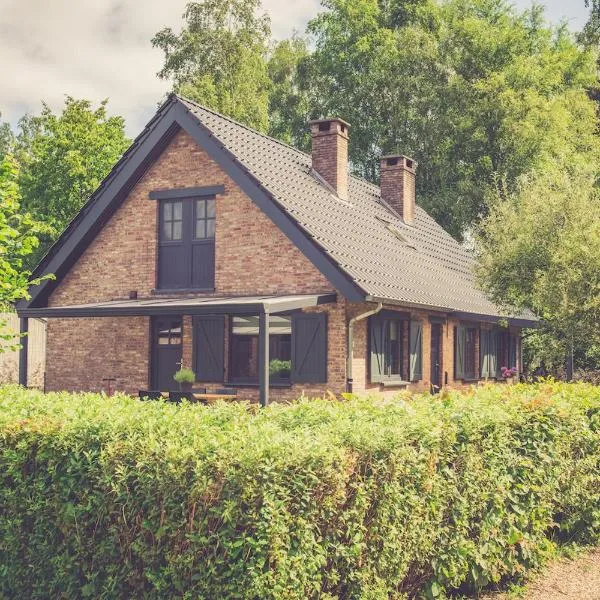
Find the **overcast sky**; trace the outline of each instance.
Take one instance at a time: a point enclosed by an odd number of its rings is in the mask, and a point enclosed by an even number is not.
[[[0,110],[2,117],[14,123],[26,112],[39,112],[42,99],[58,110],[67,95],[98,101],[108,96],[110,111],[126,116],[128,135],[136,136],[154,111],[157,103],[168,89],[168,83],[157,79],[156,72],[161,68],[162,52],[151,47],[150,40],[154,33],[164,26],[180,27],[182,14],[187,0],[0,0],[0,60],[2,79],[0,91]],[[282,39],[295,29],[303,32],[306,22],[319,10],[319,0],[263,0],[263,5],[271,17],[274,38]],[[587,18],[583,0],[547,0],[543,3],[547,8],[550,19],[556,22],[566,18],[573,29],[580,29]],[[531,0],[516,0],[515,4],[521,8],[529,6]]]

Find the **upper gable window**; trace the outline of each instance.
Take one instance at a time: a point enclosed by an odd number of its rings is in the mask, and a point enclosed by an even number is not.
[[[182,201],[164,201],[162,209],[163,215],[162,239],[166,241],[176,241],[181,240],[183,231],[182,227],[183,219],[183,205]]]
[[[215,232],[215,198],[197,199],[196,201],[195,214],[195,239],[209,239],[214,238]]]
[[[159,231],[158,288],[166,290],[212,290],[214,286],[215,251],[214,246],[216,223],[216,209],[214,196],[199,198],[167,199],[159,201]]]

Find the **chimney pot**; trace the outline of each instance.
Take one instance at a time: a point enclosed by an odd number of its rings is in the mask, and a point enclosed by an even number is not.
[[[314,120],[310,122],[312,141],[312,167],[315,172],[330,185],[341,199],[347,200],[348,196],[348,133],[349,125],[344,121],[338,118]]]
[[[407,224],[413,224],[416,208],[416,197],[415,186],[417,162],[403,155],[390,155],[381,158],[380,179],[381,198],[397,212]]]

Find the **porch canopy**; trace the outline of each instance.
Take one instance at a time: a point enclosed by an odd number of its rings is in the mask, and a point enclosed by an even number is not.
[[[28,333],[28,317],[45,318],[123,317],[132,316],[205,315],[259,315],[259,379],[260,401],[262,405],[268,404],[269,388],[269,315],[289,312],[336,301],[336,293],[327,294],[243,296],[211,297],[194,297],[164,298],[158,297],[139,299],[119,300],[77,305],[16,309],[21,320],[21,334]],[[22,342],[20,362],[20,381],[23,385],[27,380],[27,337],[23,337]]]
[[[336,301],[336,294],[312,294],[306,295],[223,297],[205,297],[155,298],[120,300],[77,305],[35,308],[25,308],[18,310],[19,317],[53,318],[145,316],[174,315],[233,314],[238,315],[263,314],[277,314]]]

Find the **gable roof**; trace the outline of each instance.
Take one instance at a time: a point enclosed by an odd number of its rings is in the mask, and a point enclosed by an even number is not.
[[[414,224],[408,225],[381,200],[379,187],[358,178],[350,176],[348,201],[340,200],[313,172],[309,155],[183,98],[172,95],[146,127],[35,270],[34,277],[51,271],[60,278],[118,206],[127,193],[180,127],[185,129],[290,238],[345,297],[352,301],[374,300],[476,316],[499,318],[503,314],[475,285],[472,256],[421,208],[417,206]],[[29,306],[38,306],[54,287],[54,282],[45,282],[33,291]],[[532,315],[519,315],[520,320],[531,321]]]

